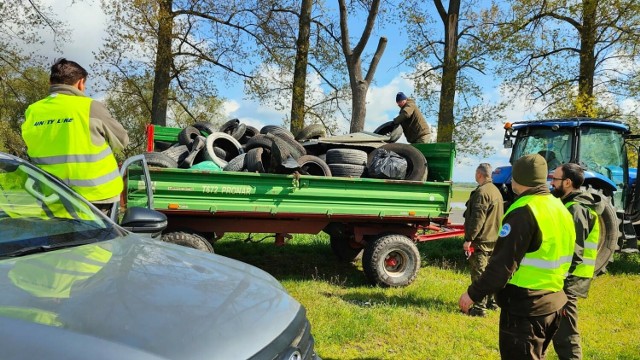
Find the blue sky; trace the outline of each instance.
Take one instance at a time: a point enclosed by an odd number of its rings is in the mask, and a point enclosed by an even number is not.
[[[369,90],[365,130],[371,131],[384,122],[391,120],[399,112],[395,102],[395,94],[400,90],[411,96],[414,84],[403,76],[413,70],[405,65],[400,65],[401,59],[399,55],[406,43],[400,29],[386,29],[370,38],[368,50],[370,54],[377,44],[379,36],[384,35],[390,40],[376,72],[375,81]],[[45,0],[44,2],[52,5],[60,19],[67,22],[71,28],[70,38],[59,51],[54,50],[50,39],[44,34],[45,45],[37,50],[51,61],[57,57],[63,56],[78,62],[84,66],[90,66],[94,61],[93,52],[97,52],[105,35],[104,30],[106,20],[97,0],[78,1],[70,7],[71,0]],[[221,91],[228,100],[226,104],[226,114],[231,118],[238,118],[244,122],[259,128],[268,124],[281,124],[286,112],[279,112],[249,99],[244,95],[242,83],[237,81],[235,86]],[[490,162],[494,167],[508,164],[509,151],[502,147],[502,123],[495,123],[495,129],[485,135],[484,140],[494,147],[494,154],[487,158],[470,157],[466,158],[458,157],[454,173],[454,181],[463,182],[474,182],[474,168],[481,162]],[[514,101],[506,113],[508,120],[515,121],[524,119],[533,111],[522,101]],[[490,80],[486,89],[487,99],[501,96]],[[350,31],[353,36],[359,36],[362,27],[353,27]],[[437,120],[429,117],[428,121],[435,126]],[[364,58],[364,63],[368,62],[370,58]],[[92,95],[89,81],[89,94]],[[403,137],[400,141],[405,141]]]

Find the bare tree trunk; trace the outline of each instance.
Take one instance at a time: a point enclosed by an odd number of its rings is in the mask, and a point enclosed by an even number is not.
[[[366,95],[378,65],[387,43],[386,37],[381,37],[366,75],[363,79],[362,72],[361,56],[371,34],[379,8],[380,0],[373,0],[370,7],[365,27],[358,43],[352,50],[350,46],[349,35],[349,31],[347,23],[347,11],[345,0],[338,0],[340,13],[341,43],[347,66],[350,80],[350,84],[352,92],[352,118],[350,126],[350,132],[358,132],[363,130],[366,116]]]
[[[155,76],[153,89],[152,106],[151,114],[152,118],[152,124],[166,126],[166,121],[168,97],[169,86],[171,78],[172,52],[171,46],[173,26],[173,19],[172,8],[173,0],[159,0],[160,6],[158,16],[158,40],[155,67]]]
[[[444,25],[445,41],[442,79],[438,118],[437,142],[451,142],[453,138],[453,132],[455,123],[454,112],[454,108],[458,70],[457,52],[458,46],[458,27],[460,7],[460,0],[450,0],[448,12],[444,10],[441,0],[433,0]]]
[[[597,8],[598,0],[582,0],[583,14],[583,23],[579,30],[581,40],[580,49],[579,81],[578,88],[578,103],[576,104],[577,116],[592,116],[596,114],[594,103],[594,99],[593,95],[595,67],[596,67],[595,52],[596,35],[597,31],[596,24]]]
[[[293,86],[292,95],[290,132],[296,134],[304,127],[305,105],[306,81],[310,37],[311,15],[313,0],[302,0],[299,24],[299,32],[296,47],[296,58],[294,68]]]

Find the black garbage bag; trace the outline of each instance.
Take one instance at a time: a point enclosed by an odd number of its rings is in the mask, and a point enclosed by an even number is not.
[[[407,160],[395,152],[386,150],[381,148],[374,150],[370,163],[368,165],[368,173],[370,178],[391,179],[404,179],[407,171]]]

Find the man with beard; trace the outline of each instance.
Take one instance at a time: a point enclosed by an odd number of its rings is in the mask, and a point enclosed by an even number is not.
[[[599,235],[599,227],[598,214],[602,214],[605,204],[599,195],[580,190],[584,180],[584,171],[578,164],[568,163],[556,168],[553,174],[552,184],[552,194],[562,200],[574,219],[576,236],[574,254],[568,277],[565,279],[564,288],[568,301],[565,306],[559,329],[553,338],[554,349],[560,359],[582,359],[582,352],[577,324],[578,319],[577,302],[578,297],[586,298],[594,273]]]

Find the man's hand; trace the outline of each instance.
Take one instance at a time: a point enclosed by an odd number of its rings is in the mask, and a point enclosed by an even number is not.
[[[463,249],[465,252],[469,251],[469,246],[470,248],[471,242],[469,241],[465,241],[463,244]]]
[[[463,313],[468,314],[470,309],[474,302],[473,301],[469,296],[467,292],[463,293],[465,294],[462,294],[459,300],[459,305],[460,309]]]

